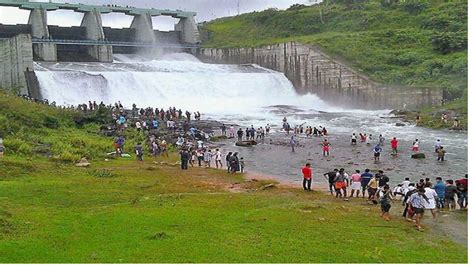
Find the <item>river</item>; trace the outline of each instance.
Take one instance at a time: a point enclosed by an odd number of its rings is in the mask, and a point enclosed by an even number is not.
[[[223,149],[238,152],[246,159],[246,169],[272,176],[284,182],[296,183],[300,181],[299,172],[304,162],[312,162],[316,172],[316,183],[325,184],[321,174],[335,168],[345,167],[349,173],[356,169],[383,169],[396,183],[409,176],[413,181],[423,177],[437,177],[457,179],[467,173],[467,133],[444,130],[433,130],[409,125],[396,127],[397,118],[390,118],[389,110],[349,110],[337,105],[329,105],[314,95],[298,95],[290,82],[283,74],[254,65],[228,65],[206,64],[187,54],[172,54],[153,61],[121,55],[116,55],[114,63],[34,63],[43,97],[62,105],[75,105],[93,100],[110,104],[120,101],[127,107],[133,105],[165,108],[172,106],[193,111],[200,110],[204,117],[246,127],[272,125],[272,132],[263,143],[251,148],[234,146],[230,140]],[[328,128],[332,151],[331,158],[322,158],[320,145],[322,138],[309,138],[298,136],[299,146],[294,154],[284,144],[288,143],[288,137],[281,131],[282,117],[287,117],[291,125],[322,126]],[[350,145],[351,133],[371,133],[376,139],[379,134],[385,135],[386,141],[380,164],[372,163],[372,147],[364,144]],[[428,159],[420,160],[411,159],[410,145],[416,139],[420,139],[422,151],[426,153]],[[437,163],[433,150],[436,139],[440,139],[447,151],[445,163]],[[389,154],[389,141],[393,136],[400,140],[400,155],[395,157]]]

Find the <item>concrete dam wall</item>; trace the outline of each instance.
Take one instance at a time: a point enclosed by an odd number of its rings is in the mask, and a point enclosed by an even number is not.
[[[9,39],[0,39],[0,88],[10,88],[15,89],[24,94],[28,94],[25,76],[25,72],[33,69],[33,53],[32,49],[31,36],[26,34],[21,34]]]
[[[292,82],[299,93],[314,93],[327,102],[348,107],[364,109],[388,109],[415,108],[423,106],[441,104],[443,97],[443,91],[436,88],[393,86],[378,84],[342,63],[335,60],[318,49],[318,48],[294,42],[290,42],[256,48],[203,48],[198,51],[198,57],[205,62],[212,62],[236,64],[257,64],[263,67],[284,73]]]

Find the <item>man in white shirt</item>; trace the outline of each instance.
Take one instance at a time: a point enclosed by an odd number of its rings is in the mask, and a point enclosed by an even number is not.
[[[433,220],[436,220],[437,213],[436,202],[437,194],[435,190],[430,187],[432,186],[431,182],[426,182],[425,189],[425,195],[428,200],[425,199],[425,204],[424,202],[425,208],[426,210],[430,210],[432,214],[433,218]]]
[[[402,183],[401,182],[403,191],[407,189],[410,183],[411,183],[409,178],[405,178],[405,179]]]
[[[216,149],[216,151],[214,155],[215,157],[216,168],[222,168],[223,166],[221,159],[222,159],[222,155],[220,151],[218,150],[220,149]]]

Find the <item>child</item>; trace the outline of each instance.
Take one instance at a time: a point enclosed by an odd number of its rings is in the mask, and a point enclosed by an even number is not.
[[[244,159],[245,158],[241,157],[239,163],[240,161],[240,169],[241,173],[244,173],[244,168],[245,164]]]
[[[191,167],[194,167],[194,165],[196,161],[197,157],[197,153],[196,151],[192,151],[192,153],[190,163]]]
[[[323,156],[325,157],[329,156],[329,146],[331,145],[327,139],[326,139],[322,142],[323,150]]]
[[[391,207],[391,202],[393,195],[388,184],[386,184],[380,192],[380,196],[381,210],[382,212],[381,216],[384,220],[389,221],[390,219],[389,211]]]
[[[417,139],[413,142],[412,151],[418,153],[419,151],[419,140]]]

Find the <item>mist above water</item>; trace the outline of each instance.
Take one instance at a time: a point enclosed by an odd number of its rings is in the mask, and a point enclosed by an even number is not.
[[[290,81],[281,73],[259,67],[255,65],[228,65],[206,64],[189,54],[167,54],[159,60],[146,61],[142,58],[117,55],[114,63],[36,63],[35,68],[40,83],[42,96],[61,105],[75,105],[93,100],[110,104],[120,101],[128,108],[134,103],[141,107],[161,107],[165,108],[172,106],[193,111],[199,110],[203,113],[215,116],[236,115],[253,115],[263,111],[265,107],[278,105],[293,106],[303,109],[334,111],[342,108],[332,108],[326,104],[314,95],[298,95]]]

